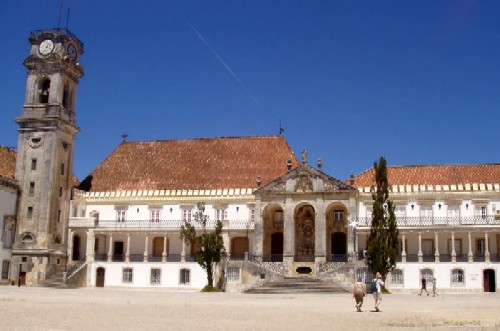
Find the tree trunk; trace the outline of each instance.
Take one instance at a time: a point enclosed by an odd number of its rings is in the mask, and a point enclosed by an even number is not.
[[[206,268],[207,276],[208,286],[214,287],[213,286],[213,278],[212,265],[210,264],[208,265],[207,266],[207,270]]]

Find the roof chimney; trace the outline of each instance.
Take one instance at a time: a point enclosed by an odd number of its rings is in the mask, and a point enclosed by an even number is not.
[[[261,177],[259,174],[256,179],[256,183],[258,188],[262,187],[261,186]]]
[[[287,165],[287,169],[290,170],[291,170],[292,166],[292,162],[291,159],[288,159],[286,165]]]
[[[319,157],[318,156],[317,165],[318,169],[321,170],[323,163],[321,158]]]

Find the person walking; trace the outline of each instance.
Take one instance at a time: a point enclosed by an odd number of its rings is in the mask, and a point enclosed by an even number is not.
[[[432,280],[432,285],[433,297],[436,296],[438,296],[438,294],[436,286],[436,279],[434,276]]]
[[[363,303],[363,299],[366,294],[366,287],[365,283],[361,281],[361,278],[358,278],[353,287],[353,297],[355,298],[356,304],[356,310],[359,312],[363,311],[361,309]]]
[[[421,290],[419,294],[419,296],[421,296],[423,291],[424,291],[428,294],[426,295],[429,296],[429,294],[426,288],[426,280],[424,276],[422,276],[421,283]]]
[[[375,278],[372,282],[372,286],[373,296],[375,303],[375,310],[376,312],[380,312],[380,311],[379,307],[382,300],[382,287],[384,284],[384,282],[380,273],[378,271]]]

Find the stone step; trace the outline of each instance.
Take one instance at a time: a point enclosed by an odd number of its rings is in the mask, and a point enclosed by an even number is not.
[[[258,287],[247,290],[246,293],[255,294],[275,294],[298,293],[345,293],[346,291],[342,288],[331,283],[326,282],[320,279],[316,278],[288,277],[277,281],[270,282]]]

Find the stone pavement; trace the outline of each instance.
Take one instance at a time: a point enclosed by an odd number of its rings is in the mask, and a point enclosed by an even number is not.
[[[60,289],[0,286],[0,330],[295,330],[495,330],[500,330],[500,293],[447,294],[436,297],[413,294],[396,294],[384,295],[380,313],[373,312],[373,301],[370,295],[365,299],[364,312],[356,313],[354,300],[349,293],[297,294],[263,294],[173,292],[165,289],[128,289],[106,288]]]

